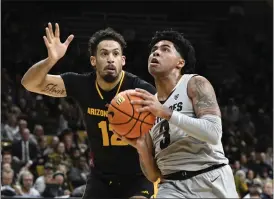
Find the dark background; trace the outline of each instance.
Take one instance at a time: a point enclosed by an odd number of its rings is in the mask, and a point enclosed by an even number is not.
[[[153,83],[153,79],[147,71],[148,43],[155,31],[172,28],[181,32],[193,43],[196,51],[197,61],[196,72],[208,78],[214,86],[223,115],[223,143],[226,155],[229,159],[235,173],[239,170],[243,170],[247,174],[250,169],[255,172],[254,178],[263,178],[266,167],[268,175],[272,178],[273,152],[273,75],[273,5],[271,1],[190,1],[152,2],[138,1],[102,2],[72,1],[26,2],[6,1],[2,2],[2,39],[1,98],[2,102],[1,121],[2,132],[6,131],[5,125],[9,125],[9,119],[12,115],[16,116],[15,127],[20,119],[26,120],[33,135],[33,129],[36,124],[42,125],[46,136],[62,135],[63,130],[67,128],[74,133],[84,129],[79,109],[72,100],[61,100],[43,96],[42,99],[35,94],[27,92],[20,84],[21,77],[31,65],[40,60],[46,58],[47,54],[43,41],[44,29],[48,22],[59,22],[63,42],[69,34],[74,34],[75,37],[66,54],[50,72],[54,74],[70,71],[82,73],[92,71],[87,52],[87,43],[90,36],[96,31],[109,26],[122,33],[128,43],[128,47],[125,52],[127,59],[125,69]],[[13,140],[5,140],[2,135],[2,141],[13,143]],[[248,159],[246,163],[243,159],[243,155]],[[272,165],[270,169],[263,164]],[[267,162],[262,156],[268,156]],[[3,148],[9,152],[9,147]],[[242,194],[248,193],[248,188]]]

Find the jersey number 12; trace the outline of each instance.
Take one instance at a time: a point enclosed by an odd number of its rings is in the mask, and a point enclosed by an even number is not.
[[[102,121],[98,123],[98,126],[101,130],[102,134],[103,146],[124,146],[128,145],[128,144],[122,141],[116,134],[112,134],[110,140],[109,137],[110,133],[108,132],[111,131],[112,133],[112,129],[110,125],[108,125],[108,130],[107,127],[107,123],[106,121]]]

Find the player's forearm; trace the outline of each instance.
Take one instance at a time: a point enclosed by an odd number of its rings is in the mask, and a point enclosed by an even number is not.
[[[139,158],[140,164],[142,171],[146,177],[146,178],[152,182],[158,181],[156,180],[161,176],[160,171],[158,168],[156,163],[152,155],[145,152],[141,153],[139,153]]]
[[[30,68],[28,70],[24,75],[21,81],[21,83],[26,89],[30,89],[33,87],[40,86],[38,85],[42,84],[46,76],[50,70],[55,64],[57,62],[53,61],[52,61],[47,58],[45,59],[40,61],[35,64]]]
[[[181,113],[177,112],[178,111],[173,111],[171,116],[169,120],[170,123],[173,124],[182,129],[190,136],[202,141],[215,145],[221,140],[222,130],[221,118],[217,116],[213,115],[205,115],[200,118],[193,118]]]

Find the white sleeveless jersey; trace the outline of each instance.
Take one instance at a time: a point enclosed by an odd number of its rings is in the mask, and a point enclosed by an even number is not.
[[[229,160],[225,157],[221,141],[216,145],[212,145],[198,140],[190,136],[188,136],[187,132],[170,123],[166,120],[160,118],[156,118],[155,124],[150,132],[155,150],[155,158],[158,166],[161,171],[162,175],[166,175],[172,173],[183,170],[190,171],[195,171],[203,169],[213,165],[223,163],[227,164]],[[184,74],[181,78],[174,89],[172,93],[168,98],[163,105],[168,107],[175,111],[177,111],[190,117],[196,117],[195,114],[192,103],[187,93],[187,87],[189,79],[195,75],[193,74]]]

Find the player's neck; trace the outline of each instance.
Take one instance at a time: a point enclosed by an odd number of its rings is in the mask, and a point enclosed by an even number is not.
[[[120,81],[122,76],[122,71],[119,75],[119,76],[115,81],[110,83],[105,81],[105,80],[98,75],[97,74],[96,80],[100,88],[105,91],[109,91],[113,89]]]
[[[169,74],[168,76],[160,77],[155,78],[155,83],[157,91],[157,97],[159,101],[164,101],[168,98],[170,94],[173,90],[182,76],[181,74],[177,75]]]

